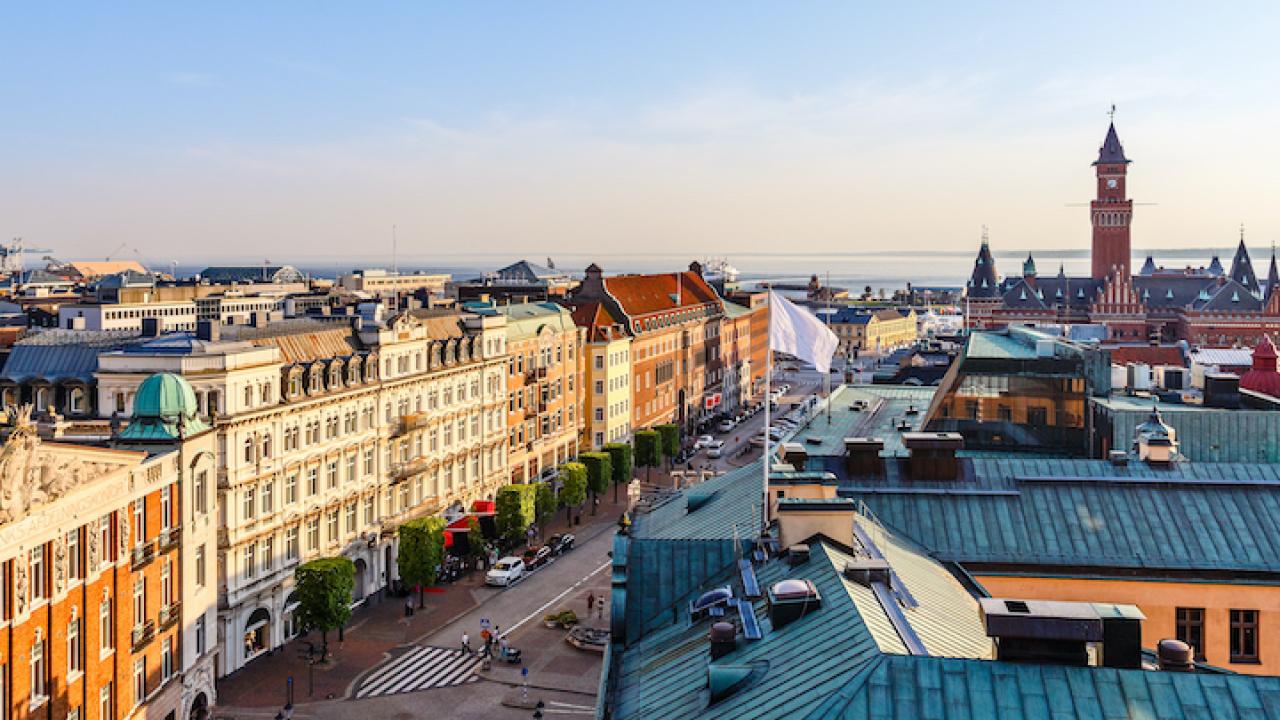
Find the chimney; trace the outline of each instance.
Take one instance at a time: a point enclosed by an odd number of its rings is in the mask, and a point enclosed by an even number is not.
[[[1109,604],[1094,604],[1093,607],[1102,619],[1103,631],[1102,665],[1106,667],[1136,669],[1142,669],[1142,647],[1141,626],[1145,616],[1135,605]]]
[[[1240,403],[1239,377],[1232,373],[1220,372],[1205,372],[1204,377],[1204,391],[1203,395],[1205,407],[1237,409]]]
[[[1089,666],[1088,644],[1104,640],[1102,619],[1090,603],[986,598],[979,598],[987,636],[995,639],[997,659],[1001,661],[1082,666]]]
[[[807,464],[807,452],[804,446],[799,443],[790,442],[781,444],[782,457],[784,462],[792,466],[798,471],[805,471]]]
[[[712,623],[709,634],[711,659],[715,660],[725,656],[736,649],[736,627],[732,622],[721,622]]]
[[[1159,665],[1161,670],[1173,672],[1194,672],[1194,666],[1192,649],[1186,642],[1175,639],[1163,639],[1158,643],[1157,654]]]
[[[148,317],[141,320],[141,336],[149,338],[158,337],[161,333],[160,318]]]
[[[200,320],[197,324],[197,339],[209,342],[216,342],[220,340],[220,322],[209,320]]]
[[[959,433],[939,432],[903,432],[902,437],[904,445],[910,453],[909,464],[910,479],[937,481],[957,479],[959,472],[959,465],[956,455],[957,451],[963,448],[963,438]]]
[[[880,454],[884,447],[884,439],[871,437],[851,437],[844,439],[845,457],[845,466],[847,474],[851,476],[872,476],[882,474],[883,465],[881,461]]]

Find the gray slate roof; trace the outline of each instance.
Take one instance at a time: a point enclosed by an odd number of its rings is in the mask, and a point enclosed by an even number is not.
[[[52,329],[30,335],[15,343],[0,375],[4,379],[19,383],[37,379],[53,382],[68,380],[77,380],[90,383],[98,366],[98,358],[101,353],[125,348],[143,342],[135,331],[100,331]]]

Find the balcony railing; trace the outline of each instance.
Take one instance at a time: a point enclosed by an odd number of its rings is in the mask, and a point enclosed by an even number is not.
[[[181,601],[175,601],[161,608],[159,618],[159,623],[162,628],[166,628],[178,621],[181,615]]]
[[[166,530],[162,530],[157,538],[157,543],[159,551],[164,551],[176,546],[181,542],[181,527],[174,527]]]
[[[155,555],[155,546],[150,542],[133,547],[131,559],[132,569],[136,570],[144,566],[153,560]]]
[[[404,415],[400,416],[398,421],[394,427],[392,433],[393,436],[399,436],[424,427],[428,424],[429,414],[425,412]]]
[[[427,464],[424,458],[418,458],[409,461],[396,464],[392,466],[390,473],[390,478],[392,482],[396,482],[404,480],[411,476],[423,472],[426,468]]]
[[[144,623],[135,626],[132,631],[132,647],[135,652],[145,646],[154,637],[156,628],[154,621],[149,620]]]

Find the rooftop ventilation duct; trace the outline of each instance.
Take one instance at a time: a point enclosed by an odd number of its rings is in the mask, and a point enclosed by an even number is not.
[[[1158,643],[1157,654],[1160,669],[1165,671],[1180,672],[1190,672],[1194,671],[1193,653],[1190,645],[1183,641],[1175,639],[1163,639]]]
[[[811,580],[797,578],[790,578],[778,582],[771,586],[768,592],[770,620],[774,631],[778,630],[802,618],[821,607],[821,597]]]
[[[879,455],[884,448],[884,439],[871,437],[851,437],[844,439],[844,456],[846,472],[851,476],[868,476],[881,474],[883,466]]]
[[[914,480],[938,481],[956,479],[960,471],[956,454],[964,445],[963,438],[959,433],[939,432],[904,432],[901,437],[904,445],[910,453],[909,464],[910,477]]]
[[[712,624],[709,633],[711,659],[715,660],[725,656],[736,649],[736,626],[731,622],[720,621]]]

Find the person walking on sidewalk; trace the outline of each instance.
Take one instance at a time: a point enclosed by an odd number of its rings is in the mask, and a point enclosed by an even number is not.
[[[468,633],[464,631],[462,635],[461,644],[463,652],[468,656],[472,655],[470,643],[470,639]]]
[[[588,610],[587,617],[590,618],[594,612],[594,608],[596,599],[593,591],[589,591],[587,598],[587,602]]]
[[[406,618],[413,616],[414,612],[412,596],[411,594],[405,601],[405,608],[404,612]]]

